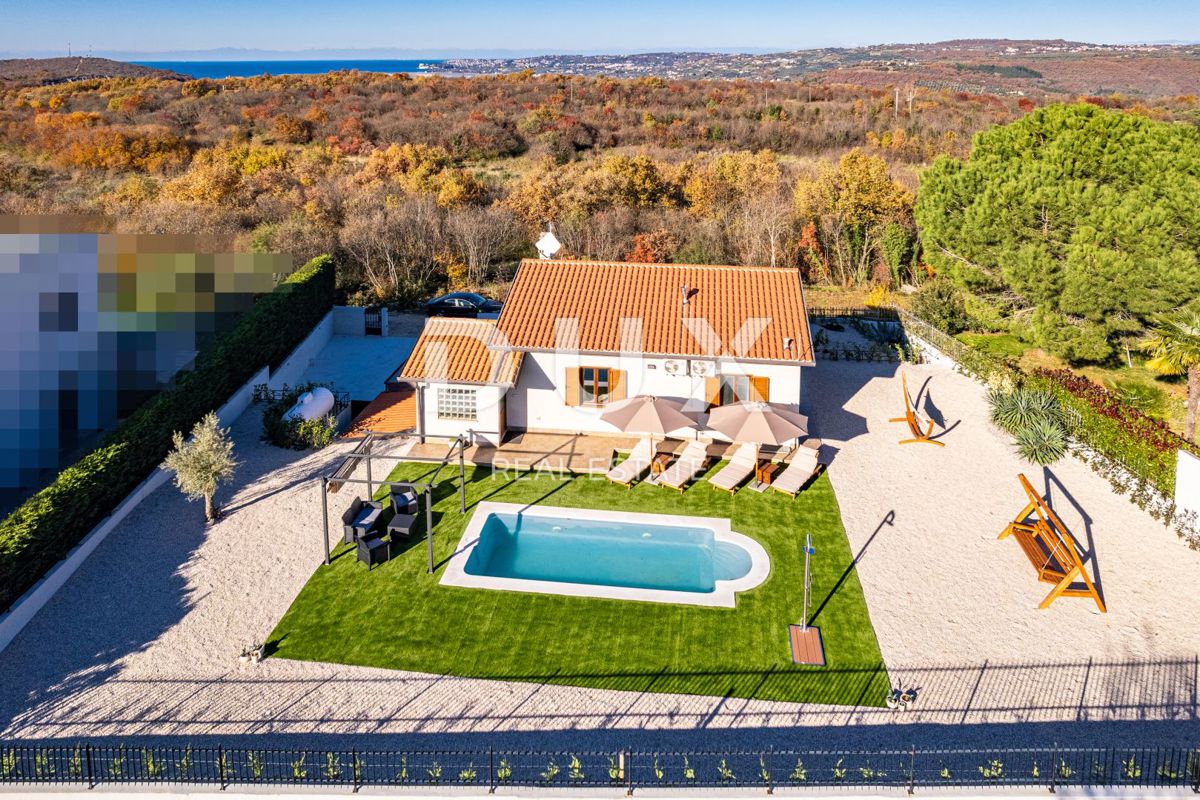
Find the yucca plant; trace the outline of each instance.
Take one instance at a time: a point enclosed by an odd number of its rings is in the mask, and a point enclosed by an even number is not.
[[[1029,462],[1040,465],[1048,465],[1060,459],[1067,452],[1068,438],[1062,405],[1052,392],[1017,386],[1009,391],[994,389],[989,392],[990,417],[993,423],[1016,438],[1018,454]]]
[[[1056,421],[1043,418],[1033,422],[1016,434],[1017,452],[1025,460],[1031,463],[1044,466],[1055,463],[1066,454],[1068,445],[1067,437],[1064,427]]]
[[[1047,391],[1018,387],[1008,392],[994,389],[989,392],[990,417],[993,423],[1014,436],[1038,421],[1047,420],[1061,424],[1063,416],[1061,404],[1054,394]]]

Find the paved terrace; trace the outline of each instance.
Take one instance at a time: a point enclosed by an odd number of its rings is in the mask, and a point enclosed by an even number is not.
[[[841,363],[820,365],[810,383],[814,426],[834,458],[830,471],[891,678],[921,687],[916,709],[908,712],[601,690],[425,675],[337,665],[269,660],[257,666],[238,663],[239,648],[266,636],[321,559],[318,474],[338,461],[346,445],[302,456],[261,444],[257,414],[249,413],[235,426],[241,487],[220,497],[230,513],[207,529],[200,510],[167,485],[131,514],[8,649],[0,654],[0,738],[226,741],[256,736],[256,745],[324,747],[337,737],[343,747],[758,747],[993,746],[1034,744],[1192,744],[1196,743],[1200,597],[1194,588],[1200,557],[1073,459],[1042,472],[1020,465],[1006,440],[988,426],[983,389],[942,367],[906,367],[913,390],[929,381],[930,412],[946,421],[946,448],[895,445],[903,429],[886,421],[901,409],[897,367]],[[1015,543],[994,538],[1025,501],[1014,478],[1023,468],[1052,501],[1089,553],[1111,613],[1100,616],[1090,600],[1065,598],[1043,612],[1035,607],[1046,591]],[[844,680],[835,666],[809,680]],[[338,493],[329,513],[340,513],[346,494]]]
[[[367,401],[374,399],[383,390],[386,379],[405,362],[415,343],[415,339],[410,337],[348,336],[336,334],[311,363],[305,373],[305,380],[320,383],[333,383],[338,390],[348,392],[352,400]]]
[[[468,447],[463,454],[466,462],[473,465],[491,467],[498,470],[525,470],[586,475],[604,475],[611,467],[617,454],[627,455],[642,437],[625,435],[599,435],[520,433],[505,440],[500,446],[480,445]],[[422,444],[413,439],[395,450],[396,455],[412,461],[440,462],[450,449],[447,442],[430,440]],[[656,439],[654,443],[656,453],[680,453],[688,442],[676,438]],[[762,447],[759,458],[781,461],[789,461],[791,452],[782,448]],[[730,446],[729,442],[714,440],[708,445],[708,454],[713,458],[721,458]]]
[[[564,434],[521,433],[511,437],[500,446],[479,445],[468,447],[464,453],[467,463],[498,469],[547,471],[555,473],[590,474],[603,475],[611,466],[615,451],[628,452],[637,442],[637,437],[621,436],[583,436]],[[414,441],[404,454],[413,461],[442,461],[448,450],[448,444],[440,441],[428,441],[424,444]]]

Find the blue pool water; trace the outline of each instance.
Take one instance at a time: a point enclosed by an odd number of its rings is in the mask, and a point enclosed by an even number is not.
[[[496,577],[704,593],[713,592],[717,580],[733,580],[745,576],[751,568],[751,554],[735,544],[715,540],[713,531],[704,527],[663,525],[491,513],[483,526],[480,537],[464,568],[468,574]]]

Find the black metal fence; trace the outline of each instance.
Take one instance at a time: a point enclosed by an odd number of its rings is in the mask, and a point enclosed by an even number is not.
[[[154,747],[119,745],[0,743],[0,784],[66,784],[88,786],[122,784],[251,785],[344,787],[349,790],[372,786],[469,787],[620,787],[629,792],[645,788],[760,788],[768,792],[777,787],[891,787],[912,790],[931,787],[1188,787],[1200,793],[1200,750],[1180,748],[1092,749],[1059,748],[998,750],[790,751],[564,751],[560,752],[468,751],[283,750],[213,747]]]
[[[899,317],[895,309],[891,307],[808,307],[809,318],[821,318],[836,319],[840,318],[851,319],[850,318],[886,321],[897,321]]]

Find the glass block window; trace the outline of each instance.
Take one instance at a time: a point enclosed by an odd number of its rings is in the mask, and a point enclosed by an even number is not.
[[[452,387],[444,387],[437,390],[437,418],[444,419],[475,420],[477,416],[476,389]]]

